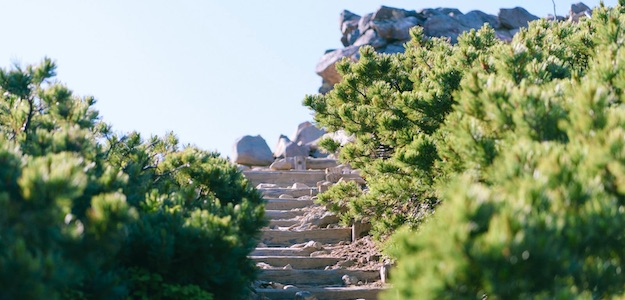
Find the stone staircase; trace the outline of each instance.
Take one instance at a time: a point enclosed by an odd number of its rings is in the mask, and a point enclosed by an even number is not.
[[[266,201],[266,215],[269,221],[269,226],[263,229],[260,244],[251,254],[251,258],[256,262],[260,269],[258,280],[255,284],[256,299],[300,299],[305,300],[375,299],[384,286],[380,282],[380,270],[336,268],[336,266],[343,258],[329,255],[331,248],[350,243],[361,234],[353,227],[338,227],[335,215],[328,218],[333,224],[318,221],[313,227],[306,223],[305,215],[312,210],[325,210],[314,203],[313,197],[318,193],[317,184],[326,180],[326,171],[318,170],[292,170],[286,171],[253,170],[243,172],[263,194]]]

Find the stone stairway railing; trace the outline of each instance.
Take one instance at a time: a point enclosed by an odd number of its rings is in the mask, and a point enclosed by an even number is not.
[[[359,237],[358,227],[340,227],[336,224],[337,218],[328,213],[324,214],[324,218],[308,224],[305,215],[311,210],[324,210],[311,200],[318,192],[317,186],[327,186],[328,173],[321,170],[292,170],[288,171],[252,170],[243,172],[258,188],[263,194],[266,200],[266,215],[270,223],[268,227],[262,230],[262,236],[259,246],[251,253],[251,257],[260,269],[258,280],[255,284],[256,299],[291,299],[313,300],[331,299],[335,300],[346,299],[377,299],[377,294],[384,288],[380,282],[380,270],[333,268],[342,258],[329,256],[327,251],[337,245],[348,243]]]

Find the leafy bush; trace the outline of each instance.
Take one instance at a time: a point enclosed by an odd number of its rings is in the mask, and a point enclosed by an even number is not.
[[[261,197],[234,166],[216,154],[189,147],[180,148],[174,134],[145,141],[136,133],[119,136],[101,121],[93,106],[94,98],[79,98],[60,83],[53,81],[56,65],[46,58],[39,66],[18,67],[0,72],[0,287],[0,299],[189,299],[234,299],[243,298],[254,275],[254,264],[246,256],[253,249],[263,222],[264,210]]]

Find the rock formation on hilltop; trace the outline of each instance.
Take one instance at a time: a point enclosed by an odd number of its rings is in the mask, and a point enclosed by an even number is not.
[[[497,38],[506,41],[511,41],[513,36],[518,32],[521,27],[527,26],[529,22],[540,18],[519,7],[508,9],[500,9],[498,15],[492,15],[476,10],[471,11],[465,14],[454,8],[429,8],[416,11],[383,6],[375,12],[360,16],[345,9],[340,15],[339,22],[342,35],[341,40],[344,48],[328,50],[321,58],[316,67],[316,71],[323,79],[319,93],[325,93],[329,91],[342,79],[335,68],[335,63],[346,57],[357,61],[359,54],[358,49],[365,45],[370,45],[379,53],[397,53],[404,52],[404,45],[410,38],[409,29],[415,26],[422,26],[426,37],[448,37],[452,43],[457,42],[458,36],[464,32],[473,29],[480,29],[486,22],[495,29]],[[577,21],[581,17],[590,16],[592,9],[580,2],[571,6],[568,20]],[[546,16],[547,19],[565,20],[564,17]]]

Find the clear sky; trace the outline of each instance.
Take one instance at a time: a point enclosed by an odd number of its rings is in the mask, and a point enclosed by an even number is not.
[[[57,61],[58,79],[79,95],[94,95],[98,101],[96,106],[104,120],[120,132],[135,130],[147,137],[152,134],[161,135],[169,131],[175,132],[184,144],[193,144],[207,150],[217,150],[225,156],[231,156],[233,141],[244,135],[262,135],[273,149],[280,134],[292,135],[299,123],[312,120],[311,112],[301,104],[305,95],[315,93],[322,82],[313,69],[326,49],[341,48],[338,18],[343,8],[361,15],[374,11],[382,5],[416,10],[435,7],[453,7],[465,12],[476,9],[495,15],[500,8],[521,6],[537,16],[553,13],[552,1],[487,0],[479,1],[444,0],[430,1],[349,1],[309,0],[251,1],[231,0],[225,1],[97,0],[26,0],[16,1],[0,0],[2,43],[0,50],[0,66],[7,67],[16,62],[23,64],[38,63],[45,55]],[[557,14],[566,15],[572,2],[556,0]],[[584,1],[590,7],[598,6],[599,0]],[[614,6],[618,0],[609,0],[605,5]]]

